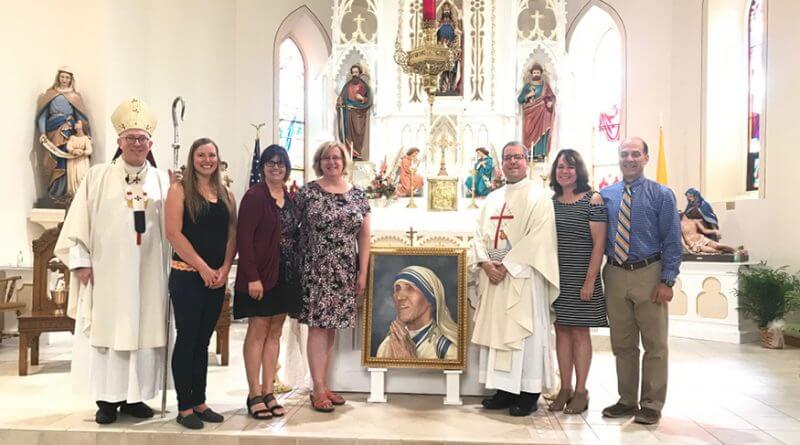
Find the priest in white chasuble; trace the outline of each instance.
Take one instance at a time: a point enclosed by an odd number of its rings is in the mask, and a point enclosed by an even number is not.
[[[527,177],[529,153],[520,142],[509,142],[502,150],[502,168],[507,180],[507,185],[489,194],[481,211],[473,244],[471,262],[478,267],[476,312],[472,341],[480,346],[480,360],[479,381],[489,389],[497,389],[497,394],[481,402],[486,409],[508,409],[512,416],[525,416],[535,411],[540,392],[554,388],[555,374],[552,358],[550,306],[558,295],[559,277],[554,209],[550,191],[531,182]]]
[[[153,410],[142,402],[156,396],[163,378],[164,352],[167,342],[165,322],[168,246],[164,233],[164,202],[169,186],[168,175],[156,169],[150,153],[156,118],[145,103],[133,97],[120,104],[110,118],[118,134],[118,155],[111,163],[92,166],[75,195],[68,211],[54,252],[71,270],[68,313],[76,322],[71,371],[78,392],[91,396],[98,406],[96,421],[104,424],[116,421],[118,407],[122,413],[141,418],[153,417]]]

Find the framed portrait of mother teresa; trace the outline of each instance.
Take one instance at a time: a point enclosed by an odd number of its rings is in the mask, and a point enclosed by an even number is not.
[[[399,367],[449,369],[464,369],[466,363],[467,343],[467,299],[466,248],[439,248],[392,247],[371,249],[370,271],[363,323],[362,348],[362,365],[370,367]]]

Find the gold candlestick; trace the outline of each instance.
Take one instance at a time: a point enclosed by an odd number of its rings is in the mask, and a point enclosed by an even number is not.
[[[411,179],[411,189],[410,198],[408,203],[406,207],[409,208],[415,208],[417,207],[414,200],[415,190],[416,192],[415,179],[415,174],[418,168],[414,167],[410,167]]]
[[[476,203],[475,197],[476,193],[477,173],[477,170],[473,168],[471,171],[473,180],[472,187],[471,186],[472,191],[471,202],[468,208],[473,209],[477,209],[478,207]]]
[[[445,159],[445,152],[446,148],[443,144],[441,147],[441,156],[440,169],[438,173],[439,176],[447,176],[446,166]]]

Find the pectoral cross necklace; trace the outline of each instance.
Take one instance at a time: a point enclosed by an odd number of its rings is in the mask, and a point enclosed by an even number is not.
[[[148,164],[146,161],[143,166],[133,173],[128,170],[129,165],[125,164],[125,180],[126,184],[125,199],[128,206],[133,210],[134,220],[134,227],[136,234],[136,244],[141,246],[142,234],[146,231],[145,216],[145,212],[148,202],[147,192],[144,191],[143,184]]]

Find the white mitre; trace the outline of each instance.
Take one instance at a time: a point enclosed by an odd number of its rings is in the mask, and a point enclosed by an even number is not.
[[[152,135],[155,129],[157,123],[157,119],[155,115],[147,104],[136,97],[132,97],[127,99],[119,105],[111,115],[111,120],[115,129],[118,134],[130,129],[140,129],[145,131]]]

